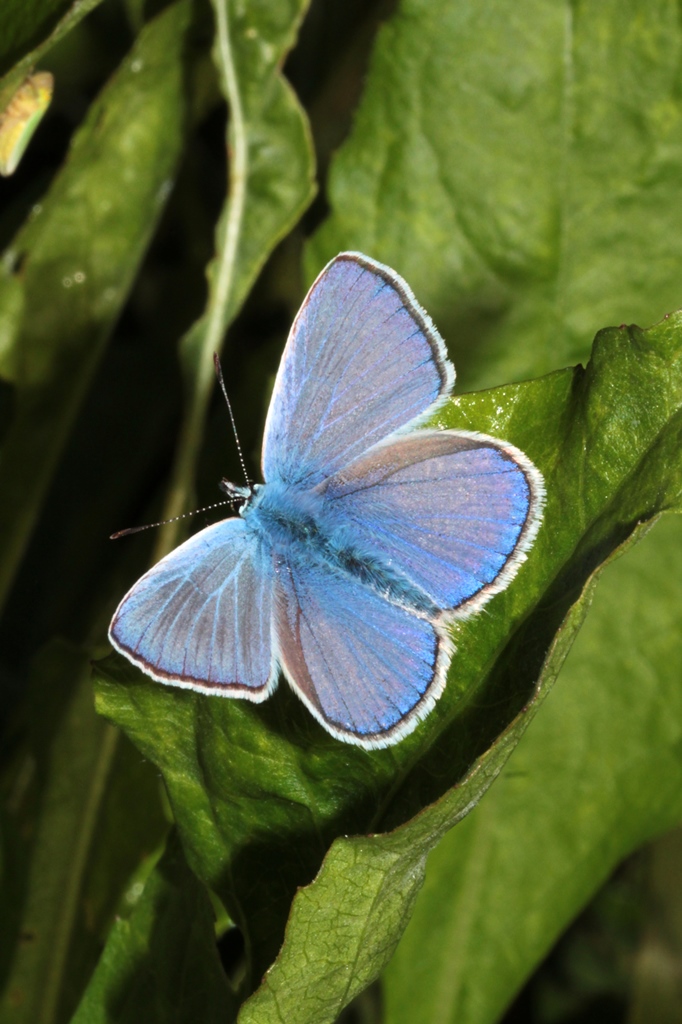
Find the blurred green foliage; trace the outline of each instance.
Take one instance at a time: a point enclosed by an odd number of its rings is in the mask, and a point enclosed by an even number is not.
[[[55,98],[13,177],[0,181],[0,579],[1,788],[0,833],[0,1024],[247,1022],[419,1022],[571,1024],[582,1021],[673,1022],[680,1003],[679,842],[674,835],[612,874],[630,853],[682,821],[682,539],[677,516],[682,486],[682,314],[661,318],[682,305],[682,101],[679,87],[682,29],[670,0],[553,4],[546,1],[403,0],[399,3],[207,0],[5,1],[0,21],[0,109],[34,67],[55,74]],[[258,707],[158,686],[103,647],[108,619],[120,596],[151,561],[181,538],[178,526],[109,545],[112,531],[217,500],[220,477],[239,479],[239,465],[212,373],[212,352],[220,348],[242,442],[254,477],[268,394],[289,325],[311,277],[341,249],[360,249],[404,274],[447,338],[464,390],[437,418],[445,426],[487,431],[521,446],[546,474],[546,523],[519,578],[481,616],[455,627],[457,651],[444,697],[416,733],[389,750],[367,753],[327,737],[285,687]],[[653,328],[605,327],[633,320]]]

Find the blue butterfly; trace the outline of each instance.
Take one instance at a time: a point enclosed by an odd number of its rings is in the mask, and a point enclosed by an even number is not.
[[[155,680],[205,693],[264,701],[276,687],[280,670],[316,719],[337,739],[369,749],[388,746],[409,734],[442,694],[453,650],[447,624],[472,614],[513,579],[539,528],[544,498],[543,476],[520,450],[500,440],[468,431],[416,429],[449,398],[455,375],[440,335],[403,280],[392,270],[358,253],[342,253],[329,263],[312,286],[294,322],[279,369],[265,427],[262,462],[264,483],[242,488],[223,482],[223,489],[243,502],[238,515],[203,529],[148,571],[121,601],[108,632],[114,647]]]

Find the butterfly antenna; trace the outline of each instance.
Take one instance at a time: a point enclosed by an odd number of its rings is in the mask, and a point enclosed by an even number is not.
[[[247,472],[244,458],[238,436],[233,412],[224,381],[221,364],[218,353],[214,353],[214,361],[215,371],[222,391],[225,399],[229,414],[236,443],[239,458],[244,477],[247,485],[250,489],[252,485]]]
[[[175,522],[202,512],[209,511],[222,506],[238,504],[238,499],[228,499],[171,518],[166,520],[132,528],[127,528],[116,532],[109,536],[113,540],[126,536]]]

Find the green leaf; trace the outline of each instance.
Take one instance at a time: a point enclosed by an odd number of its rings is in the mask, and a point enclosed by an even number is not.
[[[459,0],[403,0],[396,15],[380,30],[365,91],[351,135],[332,165],[328,184],[332,214],[314,238],[306,256],[310,278],[340,249],[358,249],[393,266],[404,276],[454,348],[458,369],[478,386],[531,376],[584,359],[596,325],[626,322],[652,323],[680,304],[679,267],[682,262],[682,99],[678,86],[678,49],[682,36],[677,9],[666,0],[607,0],[599,4]]]
[[[227,327],[236,315],[256,277],[274,247],[294,225],[314,195],[314,160],[307,118],[280,69],[284,59],[293,42],[308,0],[280,0],[256,7],[233,0],[212,0],[216,19],[214,58],[230,113],[226,142],[230,156],[229,194],[216,229],[216,255],[208,267],[209,295],[205,312],[181,341],[181,353],[188,398],[173,474],[163,519],[175,519],[187,510],[207,407],[215,381],[214,354],[220,351]],[[182,526],[177,522],[167,524],[160,534],[157,556],[167,553],[176,543]]]
[[[185,91],[191,50],[187,38],[193,6],[184,2],[171,7],[144,29],[120,71],[93,106],[73,145],[68,164],[9,253],[0,286],[0,356],[6,377],[15,385],[14,417],[6,433],[0,478],[6,490],[0,560],[7,588],[18,564],[64,441],[110,330],[121,309],[168,194],[184,138],[188,107]],[[248,172],[239,223],[229,295],[213,294],[208,307],[224,329],[266,257],[312,194],[312,157],[305,119],[279,71],[279,63],[294,38],[302,3],[265,9],[258,20],[236,13],[237,44],[234,55],[247,125]],[[93,965],[93,935],[79,927],[83,904],[103,930],[102,915],[93,910],[83,861],[76,865],[67,841],[78,838],[89,868],[115,890],[123,884],[113,860],[127,840],[138,852],[141,832],[104,807],[121,834],[109,837],[110,859],[78,821],[80,791],[74,787],[74,820],[66,830],[60,817],[40,808],[40,830],[26,887],[26,897],[5,1000],[13,1019],[49,1024],[65,1019]],[[168,950],[192,959],[201,955],[182,919],[194,901],[208,902],[200,883],[190,881],[187,870],[172,883],[180,893],[168,897],[173,909],[167,913],[163,886],[146,905],[147,936],[119,927],[96,980],[104,999],[120,997],[134,1020],[146,996],[137,979],[138,966],[143,980],[149,967],[138,943],[148,942],[151,960],[164,957],[153,918],[160,913],[168,930]],[[158,1015],[162,1021],[171,1002],[181,1019],[191,1019],[210,992],[195,993],[195,1001],[179,996],[181,977],[171,971],[164,977],[170,987]],[[1,950],[8,948],[7,931],[17,931],[17,910],[10,904]],[[90,800],[90,821],[99,822],[99,791]],[[25,930],[41,939],[27,950],[20,939]],[[211,1000],[226,986],[221,974],[210,991]],[[68,906],[61,899],[66,872],[70,882]],[[233,225],[228,208],[221,246]],[[225,1013],[224,999],[213,1006],[216,1019]],[[135,789],[135,777],[121,776],[121,782]],[[217,964],[211,917],[208,932]],[[90,750],[87,734],[83,736],[82,756]],[[278,160],[289,170],[289,179],[282,175]],[[196,936],[206,933],[203,917]],[[124,964],[115,950],[127,950]],[[89,773],[77,762],[84,781]],[[50,765],[57,781],[59,767]],[[2,849],[12,855],[11,842]]]
[[[677,971],[669,966],[678,962],[682,951],[682,889],[680,873],[682,869],[682,830],[679,826],[652,844],[641,859],[644,867],[646,892],[649,905],[655,906],[640,936],[633,973],[629,1016],[632,1024],[646,1024],[650,1021],[675,1024],[682,998],[682,979]]]
[[[205,889],[188,869],[177,841],[172,837],[160,862],[145,884],[144,890],[129,918],[115,922],[100,962],[71,1024],[140,1024],[224,1024],[235,1017],[235,1000],[221,966],[216,947],[212,907]]]
[[[524,980],[530,965],[539,961],[580,907],[623,857],[639,845],[682,820],[682,614],[678,594],[682,563],[682,520],[671,515],[630,554],[607,569],[597,590],[590,613],[543,711],[518,746],[496,785],[468,819],[446,836],[429,860],[424,889],[385,980],[386,1021],[395,1024],[422,1019],[438,1024],[493,1024]]]
[[[527,0],[515,5],[405,1],[380,33],[353,132],[330,168],[330,215],[306,253],[309,278],[339,249],[361,249],[403,272],[448,339],[466,387],[544,372],[585,355],[594,324],[632,320],[649,323],[680,303],[682,129],[677,57],[682,35],[675,7],[663,2],[549,5]],[[424,950],[424,959],[402,955],[385,980],[390,1019],[401,1019],[398,1005],[409,987],[406,1007],[432,1007],[443,991],[442,1019],[493,1020],[548,949],[553,938],[601,882],[619,854],[605,847],[599,819],[612,822],[615,848],[623,853],[654,825],[639,803],[622,806],[616,828],[612,780],[628,772],[631,755],[611,706],[620,707],[621,690],[636,693],[641,673],[656,677],[664,693],[679,682],[676,658],[649,661],[645,636],[634,629],[620,636],[620,675],[600,672],[603,657],[611,657],[612,633],[607,624],[622,614],[620,596],[636,590],[640,605],[665,622],[682,604],[682,578],[669,574],[663,591],[652,573],[646,580],[629,557],[617,566],[619,584],[608,587],[592,637],[593,663],[582,661],[581,699],[564,725],[580,753],[595,744],[605,757],[599,784],[589,788],[594,832],[586,830],[584,806],[569,802],[563,820],[564,838],[580,828],[582,863],[574,888],[556,861],[544,860],[546,903],[536,906],[538,846],[528,847],[527,836],[552,834],[562,809],[543,789],[548,752],[534,746],[528,755],[530,784],[508,820],[497,786],[476,813],[486,834],[505,833],[507,847],[497,849],[493,877],[478,875],[483,852],[474,844],[466,848],[476,826],[462,823],[432,859],[440,866],[409,931],[408,951]],[[638,771],[643,794],[657,807],[660,789],[657,749],[667,739],[653,730],[647,756],[642,731]],[[674,565],[677,554],[673,523],[646,541],[652,563]],[[421,970],[443,918],[456,938],[444,940],[454,959],[437,958],[432,972]],[[561,762],[566,793],[583,793],[587,785],[581,757]],[[447,910],[458,877],[472,879],[481,887],[468,903],[466,892]],[[448,847],[454,852],[450,872],[445,868]],[[574,498],[568,489],[563,500],[569,510]],[[460,961],[467,971],[451,980]],[[571,668],[565,688],[577,685]],[[498,902],[485,903],[489,886]]]
[[[169,194],[182,145],[186,112],[185,81],[190,3],[183,0],[167,9],[144,29],[126,61],[93,104],[87,118],[73,140],[68,160],[44,200],[35,206],[32,219],[17,235],[0,268],[0,331],[2,370],[15,387],[13,418],[3,437],[0,484],[5,499],[0,510],[0,601],[6,594],[23,554],[60,453],[112,327],[120,313],[151,236]]]
[[[15,945],[20,934],[21,916],[27,881],[26,842],[4,801],[0,806],[0,991],[4,992],[8,974],[11,968]]]
[[[57,642],[46,649],[36,661],[31,690],[33,733],[31,746],[18,765],[6,816],[6,829],[13,825],[14,845],[8,873],[21,857],[27,864],[18,877],[9,872],[3,879],[3,899],[9,901],[9,889],[18,889],[16,905],[0,923],[0,947],[6,956],[16,938],[11,962],[0,966],[8,978],[0,1000],[0,1017],[8,1024],[48,1024],[68,1018],[99,953],[102,932],[106,929],[119,899],[120,889],[137,865],[141,848],[151,852],[166,830],[153,775],[119,733],[94,713],[89,655]]]
[[[588,605],[584,590],[604,560],[666,508],[677,506],[682,488],[682,313],[649,330],[609,329],[598,334],[589,368],[563,371],[538,380],[457,398],[437,418],[442,426],[481,430],[503,437],[525,450],[545,475],[548,493],[546,518],[532,554],[509,589],[495,598],[488,613],[452,628],[457,651],[444,697],[417,732],[389,750],[367,753],[329,738],[283,687],[264,707],[162,688],[116,658],[100,664],[96,703],[162,771],[190,865],[219,895],[244,932],[254,980],[273,957],[281,941],[289,904],[298,886],[311,881],[335,836],[376,832],[401,826],[434,800],[440,802],[391,838],[346,840],[351,853],[334,850],[313,888],[315,913],[306,921],[306,894],[298,897],[281,957],[248,1013],[269,1021],[284,998],[298,1007],[296,1021],[333,1020],[345,1001],[385,963],[409,911],[427,850],[481,795],[502,766],[555,677]],[[383,880],[375,859],[385,850],[400,861],[397,881]],[[324,1013],[307,994],[317,987],[324,993]],[[391,906],[375,918],[372,910],[385,896]],[[359,899],[365,887],[377,889],[376,901]]]

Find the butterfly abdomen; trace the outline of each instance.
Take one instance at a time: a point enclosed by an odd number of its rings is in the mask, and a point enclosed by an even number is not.
[[[361,582],[391,602],[434,619],[438,617],[440,610],[428,596],[405,577],[397,573],[375,556],[360,552],[357,548],[341,546],[335,549],[330,543],[328,562]]]

